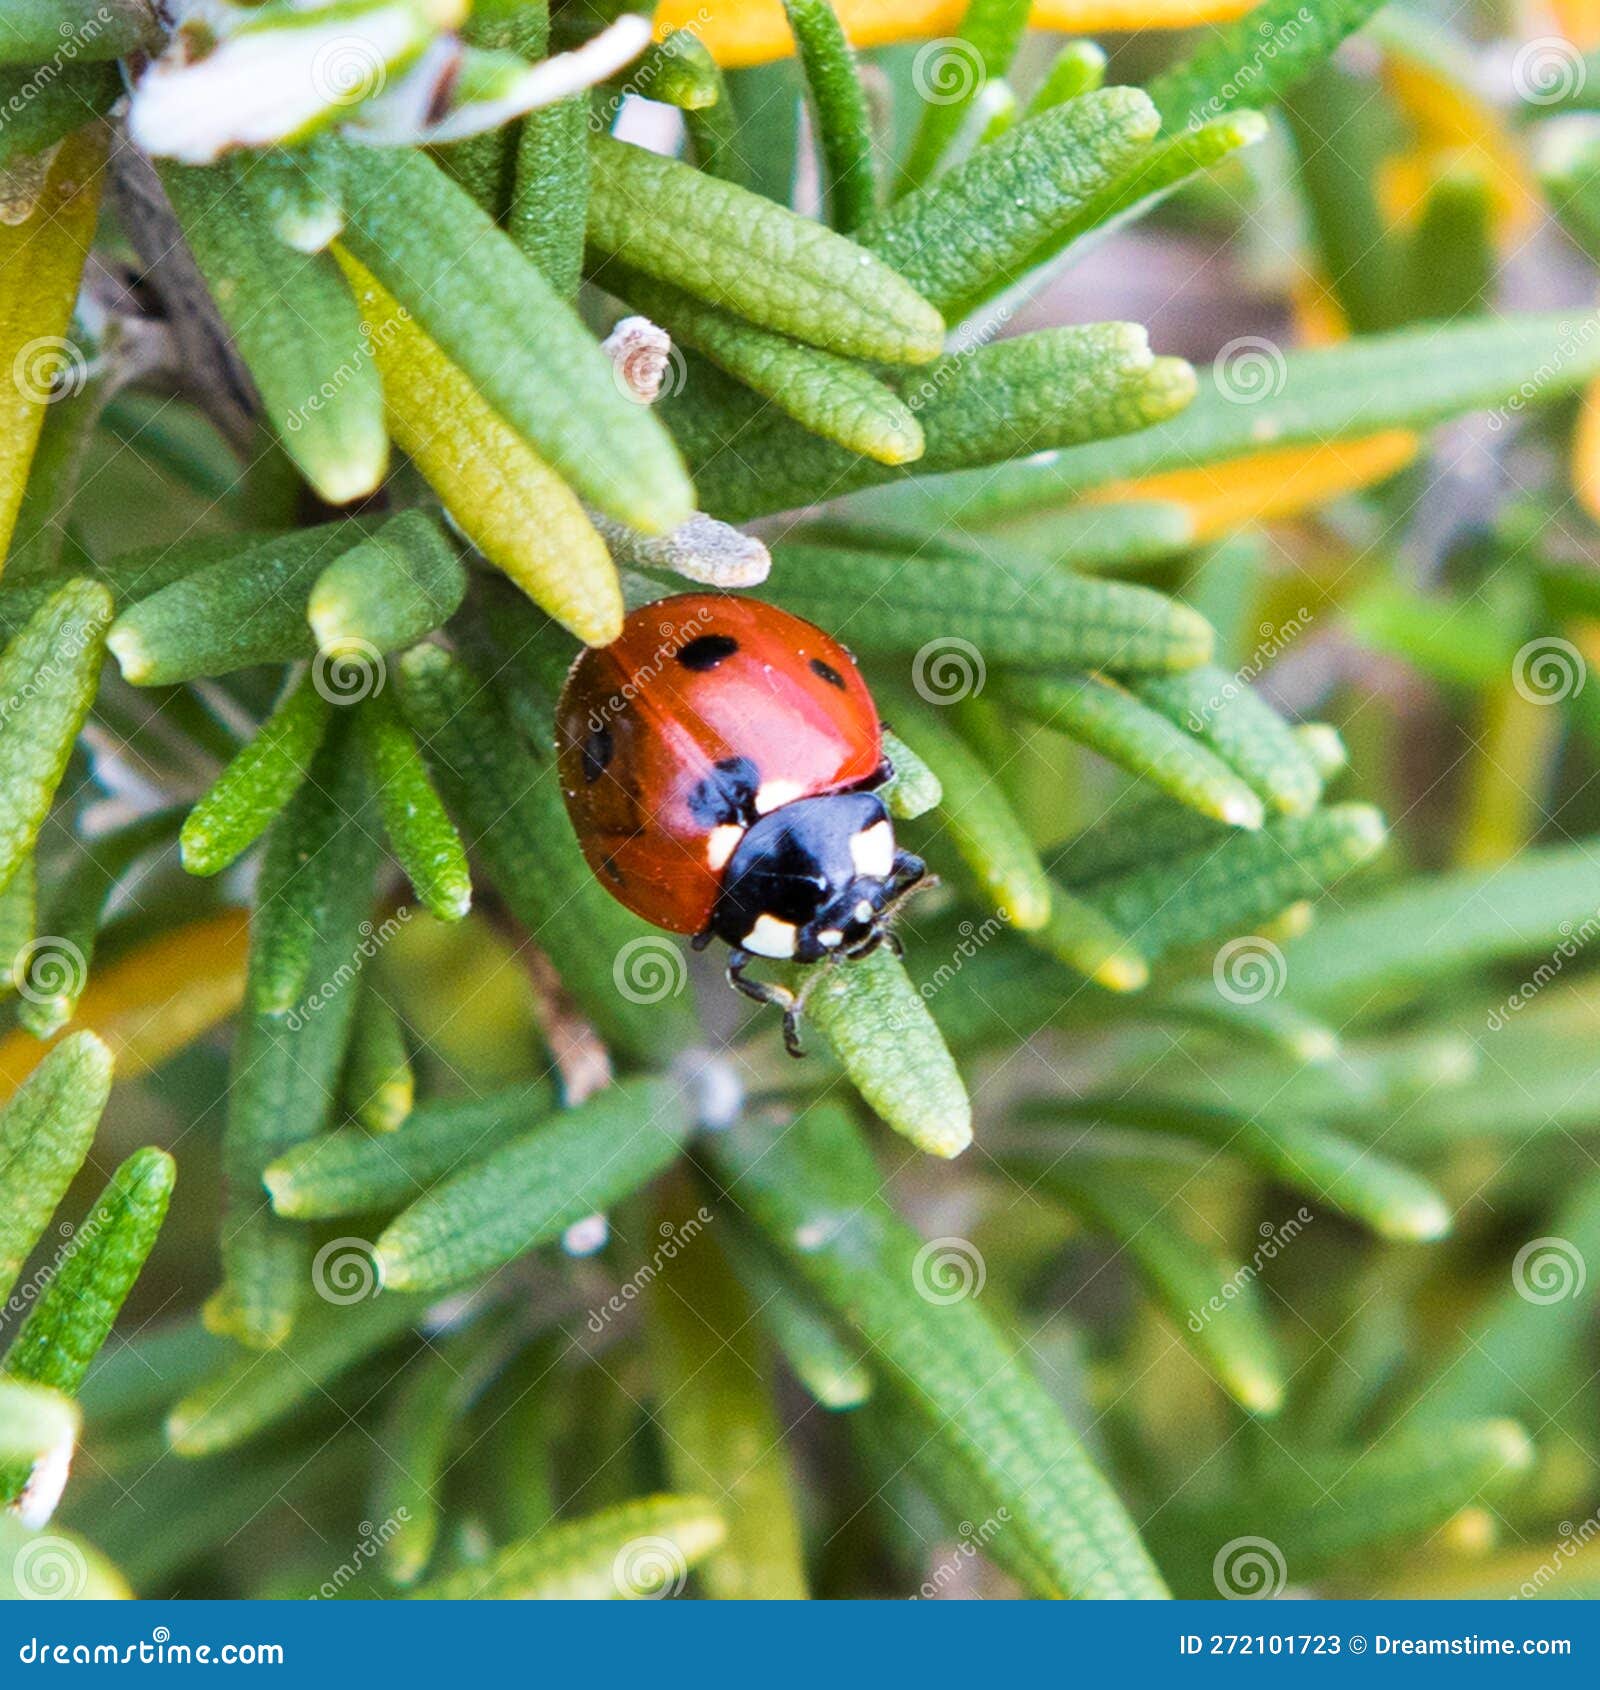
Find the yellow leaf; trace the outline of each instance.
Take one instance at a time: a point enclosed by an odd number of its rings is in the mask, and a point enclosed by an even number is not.
[[[1580,504],[1593,520],[1600,522],[1600,380],[1596,380],[1585,390],[1573,439],[1571,472],[1574,489]]]
[[[1550,0],[1550,9],[1561,35],[1585,52],[1600,47],[1600,0]]]
[[[607,645],[619,635],[624,612],[620,584],[608,550],[574,492],[483,399],[470,382],[378,281],[344,250],[334,249],[359,300],[371,350],[382,377],[391,431],[477,549],[546,612],[590,645]]]
[[[691,28],[725,67],[757,65],[792,54],[793,44],[780,0],[664,0],[655,11],[658,37],[678,28]],[[1232,19],[1250,10],[1259,0],[1036,0],[1029,19],[1033,27],[1075,33],[1182,28]],[[836,0],[836,10],[851,42],[861,49],[891,42],[950,34],[957,30],[967,9],[966,0]]]
[[[1416,434],[1406,430],[1389,430],[1360,440],[1272,449],[1201,468],[1167,472],[1099,488],[1085,498],[1085,503],[1117,503],[1153,499],[1178,503],[1190,511],[1198,540],[1206,540],[1253,522],[1295,515],[1329,500],[1387,478],[1411,461],[1419,447]]]
[[[1461,78],[1390,37],[1382,39],[1383,81],[1416,130],[1416,148],[1387,163],[1380,175],[1380,196],[1387,219],[1400,226],[1413,221],[1434,181],[1448,168],[1467,168],[1484,178],[1492,198],[1501,234],[1510,237],[1529,229],[1540,212],[1540,200],[1519,147],[1499,113]]]
[[[21,222],[0,222],[0,569],[4,565],[48,403],[84,376],[84,355],[67,340],[81,274],[94,234],[105,160],[107,130],[94,123],[63,140],[36,201]]]
[[[247,911],[230,908],[167,932],[92,974],[69,1030],[84,1028],[94,1031],[113,1051],[118,1079],[125,1079],[158,1066],[232,1014],[242,1001],[248,936]],[[0,1100],[9,1097],[50,1047],[19,1030],[0,1040]]]

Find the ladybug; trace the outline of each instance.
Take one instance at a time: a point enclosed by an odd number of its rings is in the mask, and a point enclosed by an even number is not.
[[[801,996],[743,973],[754,957],[807,963],[865,956],[891,936],[886,923],[899,902],[927,874],[921,859],[899,849],[879,790],[891,776],[876,706],[850,652],[816,626],[763,602],[714,593],[690,593],[648,603],[629,614],[615,643],[581,653],[566,678],[557,710],[557,759],[567,809],[587,860],[601,882],[625,906],[661,928],[693,935],[696,950],[718,936],[732,948],[726,977],[745,996],[784,1007],[785,1044],[797,1056]]]

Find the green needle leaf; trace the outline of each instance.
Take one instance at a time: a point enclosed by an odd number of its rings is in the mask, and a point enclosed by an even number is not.
[[[310,1279],[308,1235],[276,1217],[261,1199],[264,1168],[292,1146],[323,1131],[336,1099],[356,1002],[358,972],[385,930],[360,930],[371,903],[375,848],[363,808],[363,771],[336,736],[324,743],[307,784],[276,824],[263,866],[252,930],[245,1010],[232,1052],[222,1153],[228,1196],[222,1235],[224,1290],[207,1308],[208,1324],[254,1347],[272,1347],[287,1337]]]
[[[759,1318],[803,1387],[821,1406],[835,1411],[859,1406],[872,1397],[872,1377],[859,1342],[852,1342],[781,1259],[756,1238],[735,1231],[722,1239],[733,1270],[745,1286]]]
[[[164,809],[80,844],[76,859],[51,888],[39,910],[36,928],[39,943],[12,964],[24,999],[19,1008],[19,1020],[36,1038],[50,1038],[73,1019],[86,984],[99,930],[108,904],[127,870],[150,849],[168,844],[178,821],[178,812]]]
[[[1134,944],[1098,911],[1052,881],[1049,886],[1050,916],[1046,924],[1028,935],[1032,943],[1061,963],[1107,989],[1118,992],[1138,991],[1149,981],[1149,963]]]
[[[350,1039],[342,1082],[345,1107],[370,1132],[390,1133],[404,1124],[414,1105],[415,1080],[400,1018],[374,986],[363,987]]]
[[[74,1395],[106,1338],[159,1233],[176,1177],[176,1164],[165,1151],[146,1147],[123,1161],[76,1233],[4,1356],[5,1374]]]
[[[256,665],[313,657],[316,645],[306,620],[306,600],[313,584],[331,561],[363,537],[361,523],[334,523],[252,543],[248,538],[232,542],[224,556],[212,561],[202,551],[200,568],[187,567],[124,610],[111,627],[106,641],[129,683],[140,686],[167,685]]]
[[[881,1194],[881,1178],[849,1120],[835,1111],[815,1110],[780,1133],[743,1122],[714,1141],[714,1156],[741,1202],[786,1261],[868,1348],[877,1374],[937,1448],[940,1462],[959,1475],[990,1515],[1003,1505],[1010,1516],[989,1551],[1040,1595],[1159,1596],[1164,1590],[1130,1520],[1066,1421],[1021,1360],[1021,1346],[994,1323],[974,1296],[952,1300],[929,1268],[929,1249],[889,1209]]]
[[[1043,928],[1050,916],[1050,889],[1043,863],[994,774],[960,735],[931,712],[897,710],[898,723],[914,748],[934,772],[943,792],[936,819],[971,873],[984,896],[1011,925],[1027,930]]]
[[[1593,919],[1596,902],[1592,843],[1531,849],[1513,863],[1417,879],[1337,911],[1286,950],[1295,999],[1318,1008],[1411,998],[1434,982],[1501,959],[1546,958],[1562,946],[1575,944],[1574,931]]]
[[[238,1352],[206,1381],[183,1398],[167,1417],[166,1430],[173,1449],[182,1456],[199,1457],[233,1449],[319,1394],[334,1380],[361,1361],[387,1347],[425,1315],[427,1302],[422,1298],[383,1293],[352,1304],[322,1305],[309,1312],[274,1354],[265,1357],[250,1351]]]
[[[1269,131],[1266,119],[1256,111],[1239,111],[1153,141],[1108,178],[1070,218],[1063,220],[1030,257],[1027,267],[1037,267],[1049,261],[1092,232],[1104,230],[1146,210],[1201,171],[1215,167],[1241,149],[1263,140]]]
[[[345,245],[417,321],[448,359],[465,373],[489,405],[577,490],[610,515],[648,533],[668,532],[692,514],[694,496],[670,442],[649,410],[624,397],[608,361],[564,300],[468,196],[423,155],[414,151],[345,146],[341,153],[346,196]]]
[[[853,52],[831,0],[784,0],[784,8],[804,73],[821,157],[822,184],[833,227],[847,233],[866,221],[876,208],[877,190],[870,111]]]
[[[415,1599],[609,1600],[645,1598],[678,1591],[687,1572],[722,1543],[726,1528],[715,1505],[698,1497],[659,1495],[626,1503],[555,1527],[503,1550],[486,1566],[466,1568],[410,1592]]]
[[[1103,1121],[1189,1137],[1252,1163],[1281,1184],[1337,1209],[1374,1230],[1379,1236],[1405,1242],[1430,1241],[1447,1236],[1451,1225],[1450,1208],[1434,1186],[1388,1158],[1319,1125],[1282,1118],[1291,1104],[1266,1104],[1256,1113],[1209,1108],[1184,1097],[1145,1103],[1137,1092],[1121,1097],[1091,1096],[1053,1107],[1075,1119]]]
[[[401,1213],[380,1235],[376,1254],[383,1285],[402,1290],[439,1290],[499,1267],[543,1243],[559,1238],[568,1226],[631,1195],[674,1159],[692,1126],[686,1102],[675,1082],[639,1079],[612,1086],[450,1177]]]
[[[1267,0],[1241,19],[1207,28],[1204,45],[1191,57],[1153,79],[1149,92],[1168,126],[1177,131],[1245,105],[1266,105],[1330,56],[1344,38],[1355,31],[1377,10],[1381,0],[1318,0],[1311,6],[1303,0]],[[1263,43],[1270,43],[1274,51],[1265,53]]]
[[[895,363],[924,363],[938,357],[943,345],[944,319],[891,268],[848,240],[747,190],[640,148],[600,136],[594,144],[588,242],[602,260],[614,259],[769,329],[837,353]],[[673,238],[662,242],[654,231],[670,226]]]
[[[64,41],[71,38],[73,57],[94,61],[115,59],[140,50],[157,50],[162,32],[154,8],[145,0],[7,0],[4,29],[0,33],[0,63],[38,65],[62,55]]]
[[[1242,680],[1210,665],[1201,665],[1180,675],[1144,678],[1132,682],[1132,690],[1141,701],[1204,742],[1257,793],[1281,813],[1300,816],[1311,810],[1321,796],[1322,779],[1291,727]]]
[[[1330,882],[1374,856],[1386,836],[1381,816],[1368,805],[1347,804],[1316,810],[1310,816],[1274,819],[1258,832],[1235,831],[1220,844],[1080,888],[1078,895],[1126,932],[1143,953],[1153,959],[1178,946],[1199,943],[1267,921],[1293,903],[1319,894]]]
[[[1394,428],[1418,428],[1469,411],[1516,403],[1548,403],[1581,386],[1600,371],[1600,336],[1582,337],[1568,313],[1516,315],[1363,337],[1286,355],[1271,394],[1245,405],[1219,385],[1216,370],[1202,374],[1198,395],[1181,415],[1121,440],[1105,440],[1041,460],[989,469],[983,476],[956,476],[929,491],[945,509],[970,524],[1031,509],[1046,508],[1097,486],[1226,461],[1272,448],[1353,440]],[[930,446],[922,469],[942,468],[927,414],[921,416]],[[702,485],[703,498],[716,481]]]
[[[881,793],[893,817],[904,820],[915,819],[935,808],[941,802],[942,789],[938,778],[927,764],[900,738],[885,728],[883,732],[883,753],[893,768],[893,777]]]
[[[1195,373],[1181,360],[1152,356],[1144,329],[1133,324],[1107,323],[1040,331],[949,355],[937,367],[899,378],[899,391],[923,428],[926,446],[915,473],[930,474],[994,464],[1056,448],[1142,430],[1183,410],[1195,394]],[[729,381],[696,371],[684,391],[660,406],[696,473],[704,509],[734,522],[808,503],[902,476],[906,468],[881,465],[811,436]]]
[[[917,128],[901,171],[904,185],[914,188],[930,179],[963,129],[967,113],[989,84],[1005,76],[1022,39],[1030,9],[1029,0],[971,0],[965,11],[958,33],[924,49],[913,76],[924,102]]]
[[[383,479],[389,454],[381,385],[376,368],[365,354],[358,308],[333,259],[327,252],[302,253],[285,246],[272,225],[270,212],[251,189],[256,167],[243,155],[204,169],[167,164],[160,174],[190,247],[260,392],[268,419],[292,459],[326,503],[337,506],[371,493]]]
[[[1091,1151],[1054,1159],[1043,1182],[1097,1229],[1109,1233],[1185,1343],[1230,1396],[1249,1413],[1269,1416],[1281,1409],[1285,1387],[1285,1370],[1252,1277],[1194,1241],[1177,1223],[1172,1211],[1182,1198],[1160,1194],[1118,1159],[1098,1156]]]
[[[722,1544],[706,1560],[700,1573],[708,1596],[717,1600],[794,1600],[808,1596],[794,1483],[773,1398],[771,1369],[752,1308],[713,1237],[699,1234],[714,1217],[698,1202],[694,1188],[681,1176],[670,1183],[659,1231],[678,1243],[670,1274],[655,1281],[651,1298],[650,1359],[670,1481],[682,1491],[717,1496],[726,1531]]]
[[[1091,40],[1070,41],[1062,47],[1028,103],[1025,115],[1031,117],[1099,88],[1103,82],[1107,61],[1104,51]]]
[[[343,732],[326,741],[311,767],[309,781],[297,790],[274,828],[263,864],[252,928],[249,1002],[257,1013],[282,1016],[297,1006],[309,989],[315,993],[329,982],[310,980],[313,954],[330,933],[335,911],[357,908],[349,887],[350,879],[362,880],[362,899],[370,898],[372,844],[359,818],[365,791],[356,759],[343,755],[350,741]]]
[[[112,1053],[90,1032],[70,1034],[44,1056],[0,1112],[0,1180],[8,1199],[0,1214],[0,1302],[9,1297],[23,1266],[85,1157],[111,1089]]]
[[[1214,634],[1207,623],[1188,606],[1137,584],[1080,578],[1055,567],[1015,560],[1003,570],[980,554],[940,547],[915,555],[793,540],[774,548],[774,569],[762,595],[827,629],[858,651],[917,656],[914,673],[938,697],[981,682],[983,665],[1090,667],[1123,672],[1188,668],[1209,658]]]
[[[931,184],[909,194],[858,232],[857,238],[891,265],[952,321],[958,321],[985,300],[1019,280],[1054,239],[1158,132],[1159,117],[1142,90],[1121,87],[1083,95],[1063,106],[1027,120]]]
[[[471,879],[465,848],[433,785],[413,735],[386,695],[380,694],[365,701],[356,722],[367,754],[379,813],[395,855],[421,901],[438,920],[459,920],[467,914],[471,904]]]
[[[899,465],[919,458],[925,446],[921,428],[902,398],[863,365],[756,327],[668,286],[615,266],[607,271],[606,284],[671,333],[674,341],[693,348],[813,433],[882,463]]]
[[[54,591],[0,655],[0,698],[8,702],[0,727],[0,892],[8,885],[32,851],[96,691],[113,603],[105,587],[89,581],[72,581]]]
[[[266,1168],[264,1179],[277,1213],[295,1219],[326,1219],[356,1213],[392,1210],[421,1196],[436,1179],[469,1166],[549,1116],[557,1104],[551,1084],[535,1080],[479,1098],[421,1103],[411,1111],[401,1132],[378,1139],[363,1131],[345,1128],[294,1145]]]
[[[1250,829],[1260,827],[1264,814],[1260,799],[1228,764],[1167,714],[1150,707],[1142,694],[1092,675],[1059,677],[1017,673],[1006,676],[1002,683],[1003,696],[1027,717],[1067,734],[1173,798],[1228,826]]]
[[[0,67],[0,108],[8,112],[8,120],[0,132],[0,173],[47,152],[70,133],[107,112],[123,92],[122,80],[113,63],[74,65],[55,62],[53,76],[43,77],[37,64]],[[62,40],[57,35],[45,57],[57,62]],[[0,53],[5,52],[9,43],[0,39]]]
[[[239,752],[184,821],[180,836],[183,866],[191,875],[215,875],[229,866],[265,832],[299,788],[327,730],[332,705],[306,672],[292,685],[252,741]]]
[[[458,556],[433,519],[415,510],[394,517],[371,537],[346,550],[322,571],[311,591],[306,613],[321,653],[366,656],[406,647],[442,625],[458,608],[466,592],[467,576]]]
[[[434,646],[421,646],[406,654],[398,666],[400,706],[421,740],[449,805],[516,919],[558,964],[564,981],[603,1037],[628,1055],[644,1061],[672,1045],[689,1023],[685,965],[673,942],[623,909],[600,887],[584,862],[563,806],[553,761],[538,759],[522,745],[484,688],[463,663]],[[645,991],[624,991],[630,964],[641,958],[660,964],[663,980]]]
[[[801,980],[790,970],[791,990],[805,990],[805,1018],[827,1042],[861,1096],[883,1120],[927,1154],[947,1159],[958,1155],[972,1142],[971,1106],[964,1084],[923,998],[891,951],[884,946],[867,957],[828,969],[819,977]]]

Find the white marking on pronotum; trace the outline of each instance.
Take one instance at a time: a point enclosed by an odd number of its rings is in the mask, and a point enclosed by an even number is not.
[[[841,944],[843,939],[843,931],[836,929],[821,930],[817,935],[818,942],[824,947],[830,949],[835,948]]]
[[[852,838],[850,847],[853,862],[858,875],[886,880],[893,870],[894,844],[892,829],[888,820],[881,820],[858,833]]]
[[[758,814],[767,814],[798,798],[802,792],[802,787],[794,781],[773,780],[764,783],[758,790],[755,797],[755,808]]]
[[[719,872],[726,866],[743,835],[743,829],[735,823],[714,826],[707,838],[706,859],[711,869]]]
[[[856,921],[866,923],[872,920],[874,913],[872,904],[867,899],[861,899],[856,906],[853,913]]]
[[[760,956],[780,959],[793,958],[796,946],[796,929],[793,923],[780,920],[768,914],[762,914],[743,941],[744,948]]]

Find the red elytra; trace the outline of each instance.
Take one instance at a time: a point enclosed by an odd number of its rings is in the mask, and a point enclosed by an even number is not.
[[[566,679],[557,713],[559,773],[574,828],[592,870],[619,901],[657,926],[683,934],[709,928],[736,838],[715,830],[747,827],[750,807],[760,816],[797,799],[868,788],[885,776],[879,713],[849,651],[815,625],[758,600],[693,592],[653,602],[631,612],[614,644],[582,652]]]

